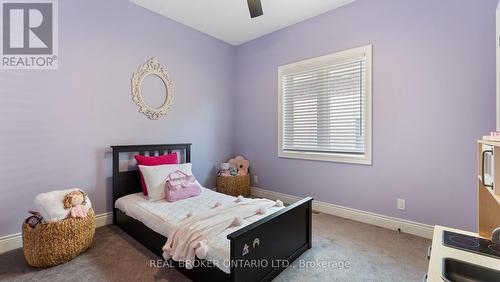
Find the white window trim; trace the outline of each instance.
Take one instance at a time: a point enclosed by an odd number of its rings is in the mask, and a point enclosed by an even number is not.
[[[278,157],[283,158],[288,158],[312,160],[338,162],[372,165],[372,44],[360,47],[338,52],[323,56],[305,60],[281,66],[278,69]],[[366,56],[366,76],[365,81],[366,85],[365,100],[365,153],[362,155],[335,153],[306,152],[294,151],[283,151],[283,102],[282,91],[283,75],[289,72],[294,72],[307,69],[341,62],[344,60],[360,54]]]

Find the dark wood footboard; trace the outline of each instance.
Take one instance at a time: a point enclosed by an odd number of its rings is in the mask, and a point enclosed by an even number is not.
[[[236,231],[226,236],[231,242],[231,281],[270,281],[286,268],[293,261],[304,252],[312,246],[312,197],[307,197],[285,208],[254,223]]]

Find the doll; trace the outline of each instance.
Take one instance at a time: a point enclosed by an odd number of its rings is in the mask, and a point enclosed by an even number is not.
[[[68,216],[68,218],[85,218],[87,215],[86,198],[87,197],[86,193],[81,190],[76,190],[69,193],[64,197],[64,201],[63,201],[65,209],[69,209]]]

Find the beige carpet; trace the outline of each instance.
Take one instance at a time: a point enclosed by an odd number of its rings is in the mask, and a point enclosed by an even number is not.
[[[313,214],[313,247],[299,258],[293,264],[277,277],[274,281],[420,281],[427,270],[426,248],[431,242],[425,239],[405,234],[324,214]],[[39,270],[26,265],[21,249],[16,250],[0,255],[0,280],[11,281],[190,281],[174,269],[150,267],[150,260],[158,260],[155,255],[113,225],[97,229],[94,244],[88,251],[68,263],[48,269]]]

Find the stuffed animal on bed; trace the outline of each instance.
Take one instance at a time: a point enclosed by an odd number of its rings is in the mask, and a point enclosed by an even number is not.
[[[85,218],[87,215],[88,208],[85,206],[86,202],[86,197],[87,197],[86,193],[81,190],[75,190],[65,195],[63,202],[64,206],[65,209],[69,209],[68,216],[66,217],[77,218]]]

